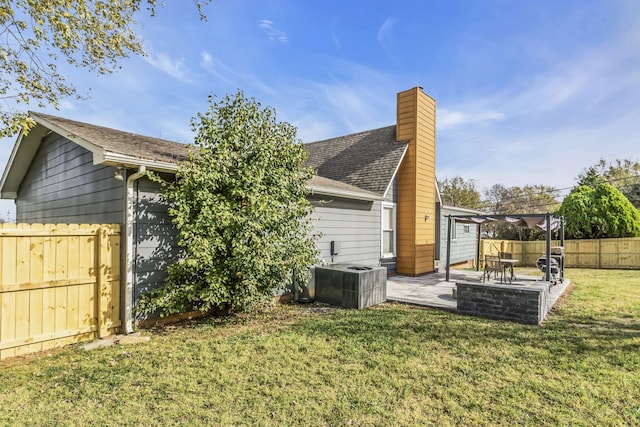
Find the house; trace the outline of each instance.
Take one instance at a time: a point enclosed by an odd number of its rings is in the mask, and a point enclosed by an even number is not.
[[[181,144],[39,113],[30,113],[37,126],[28,133],[19,135],[0,183],[0,197],[15,200],[17,223],[119,223],[126,230],[122,264],[124,318],[127,322],[127,330],[131,330],[132,309],[142,294],[163,282],[167,265],[176,257],[175,240],[176,232],[158,195],[159,186],[143,175],[148,169],[170,177],[187,154],[186,147]],[[308,184],[317,230],[323,234],[318,243],[322,259],[328,262],[347,262],[374,265],[381,263],[397,274],[418,275],[434,271],[442,257],[441,212],[447,212],[439,199],[435,175],[435,101],[417,87],[398,94],[397,120],[396,125],[308,144],[308,164],[318,172]],[[465,256],[462,249],[455,259],[461,259]],[[475,240],[475,231],[470,231],[470,236]]]
[[[420,275],[438,270],[446,257],[447,215],[477,214],[481,212],[443,204],[437,186],[435,171],[435,101],[423,92],[421,88],[417,87],[397,94],[397,117],[396,125],[306,144],[309,154],[308,165],[315,169],[318,175],[361,188],[379,197],[367,211],[361,203],[359,211],[347,219],[342,211],[331,213],[332,207],[344,208],[346,201],[338,199],[316,206],[316,214],[321,219],[317,226],[324,234],[318,244],[323,259],[335,262],[358,262],[366,264],[382,264],[393,274]],[[452,264],[462,263],[475,258],[477,226],[454,224],[451,260]],[[341,252],[333,258],[330,251],[332,241],[340,243]]]

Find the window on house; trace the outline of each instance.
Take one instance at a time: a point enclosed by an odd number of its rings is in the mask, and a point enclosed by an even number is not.
[[[468,225],[464,225],[463,230],[464,234],[470,234],[470,226]]]
[[[395,256],[395,207],[391,205],[383,205],[382,220],[382,253],[383,257],[391,257]]]
[[[457,237],[457,222],[454,220],[452,220],[451,223],[451,240],[455,240]]]

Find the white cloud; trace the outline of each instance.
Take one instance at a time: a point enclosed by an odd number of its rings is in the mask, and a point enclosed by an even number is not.
[[[273,88],[251,73],[241,73],[236,71],[212,56],[209,52],[203,51],[201,54],[201,60],[200,64],[206,71],[215,76],[223,82],[227,84],[234,89],[241,88],[249,89],[253,88],[263,93],[272,95],[277,93]]]
[[[323,137],[330,137],[372,129],[393,124],[395,120],[395,87],[394,77],[382,72],[357,64],[346,62],[339,62],[331,79],[324,82],[303,82],[301,85],[309,89],[310,109],[309,113],[317,115],[319,122],[334,121],[334,129],[340,133],[327,134]]]
[[[342,51],[342,44],[337,34],[336,30],[337,24],[335,19],[333,19],[331,25],[331,31],[330,33],[332,42],[335,49],[339,51]]]
[[[273,22],[269,20],[261,20],[258,25],[258,28],[262,30],[269,38],[272,41],[283,43],[287,43],[288,39],[288,34],[280,30],[275,27]]]
[[[496,111],[481,111],[469,113],[458,111],[451,111],[445,108],[440,108],[437,112],[437,125],[439,130],[449,129],[462,126],[479,125],[486,124],[489,122],[504,120],[505,117],[503,113]]]
[[[381,47],[389,57],[395,60],[395,57],[392,52],[389,45],[391,40],[392,33],[393,27],[396,22],[396,20],[392,18],[387,18],[380,28],[377,35],[377,40]]]
[[[168,75],[182,82],[189,83],[195,82],[189,70],[185,64],[185,59],[183,58],[175,59],[170,57],[169,54],[161,52],[162,53],[151,53],[145,58],[146,62]]]
[[[67,99],[62,99],[59,104],[60,110],[73,110],[75,109],[75,105]]]
[[[563,188],[574,186],[578,173],[602,159],[611,160],[622,158],[637,160],[640,155],[637,146],[640,136],[640,106],[637,102],[637,95],[640,91],[640,57],[637,53],[638,30],[630,28],[614,36],[575,51],[550,67],[533,75],[522,74],[492,93],[467,97],[459,101],[439,104],[437,120],[438,128],[438,176],[460,176],[476,180],[480,188],[499,183],[507,186],[533,184],[542,184]]]
[[[208,72],[218,78],[222,81],[232,86],[238,86],[236,82],[230,77],[228,77],[224,74],[234,74],[230,69],[219,60],[213,57],[210,53],[206,51],[201,51],[201,59],[200,66]]]
[[[290,80],[276,86],[277,89],[267,102],[278,110],[279,119],[294,123],[299,129],[299,136],[305,143],[391,125],[395,123],[395,106],[396,92],[406,88],[402,82],[400,87],[396,80],[403,81],[402,77],[382,72],[356,63],[327,58],[325,64],[331,78],[323,81],[315,80]],[[285,117],[279,115],[285,112],[289,114]]]

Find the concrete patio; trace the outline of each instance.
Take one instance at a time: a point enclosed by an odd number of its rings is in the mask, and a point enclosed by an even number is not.
[[[432,273],[417,277],[397,276],[389,277],[387,281],[387,301],[400,302],[419,306],[430,307],[457,312],[457,301],[453,295],[456,282],[480,283],[482,273],[471,270],[450,270],[450,281],[445,281],[445,273]],[[549,287],[546,311],[550,310],[565,291],[570,283],[570,279],[565,277],[562,283],[558,283]],[[541,275],[535,276],[528,276],[518,275],[511,285],[520,286],[524,289],[528,287],[539,287],[547,282],[541,281]],[[499,284],[499,282],[491,281],[490,283]]]

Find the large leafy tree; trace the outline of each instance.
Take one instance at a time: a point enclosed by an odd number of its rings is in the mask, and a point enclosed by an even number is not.
[[[466,180],[459,176],[451,178],[447,178],[438,181],[438,187],[444,203],[450,205],[475,209],[481,208],[480,194],[476,188],[474,179]]]
[[[610,162],[601,159],[598,163],[584,170],[578,177],[579,185],[588,185],[594,187],[597,182],[608,182],[622,192],[636,208],[640,209],[640,162],[634,161],[627,159],[622,160],[618,159]]]
[[[18,132],[21,128],[27,132],[35,125],[25,112],[20,110],[20,105],[36,105],[41,108],[49,106],[57,107],[62,99],[72,96],[79,97],[77,90],[58,70],[59,60],[100,74],[112,73],[117,67],[118,60],[132,54],[144,54],[139,37],[135,31],[136,25],[135,16],[144,6],[152,16],[155,12],[156,0],[121,0],[115,1],[93,0],[53,0],[43,1],[21,0],[0,0],[0,115],[3,124],[0,128],[0,136],[9,136]],[[193,0],[203,19],[202,7],[209,1]]]
[[[557,214],[564,216],[566,220],[565,232],[566,238],[581,239],[612,238],[619,237],[635,237],[640,236],[640,213],[618,189],[605,182],[596,182],[592,185],[580,185],[573,189],[570,194],[566,196]]]
[[[165,185],[164,197],[170,206],[169,212],[179,232],[178,244],[184,251],[183,257],[169,268],[169,274],[164,286],[144,296],[138,310],[148,313],[159,310],[161,315],[196,310],[216,310],[222,313],[249,310],[273,300],[274,293],[280,289],[290,289],[294,279],[305,280],[309,266],[316,261],[317,253],[310,216],[311,206],[307,199],[306,184],[314,172],[303,165],[306,153],[301,142],[296,139],[296,128],[287,123],[277,122],[274,109],[261,107],[254,99],[247,99],[240,91],[217,102],[210,98],[211,105],[206,113],[197,115],[192,122],[195,138],[188,160],[180,164],[175,182]]]

